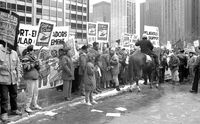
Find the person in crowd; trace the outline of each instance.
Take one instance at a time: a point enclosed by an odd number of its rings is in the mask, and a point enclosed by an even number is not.
[[[61,61],[62,67],[62,72],[63,88],[63,96],[66,101],[70,101],[72,99],[71,94],[72,86],[72,82],[74,79],[74,67],[71,55],[71,48],[65,44],[63,48],[65,52],[62,58],[62,63]]]
[[[95,92],[96,94],[101,92],[103,91],[99,88],[102,87],[100,85],[100,81],[99,83],[100,76],[98,71],[100,58],[99,47],[99,43],[98,42],[94,42],[93,45],[93,47],[89,49],[89,53],[91,53],[95,56],[95,60],[94,65],[96,69],[95,70],[95,75],[96,73],[95,77],[97,82],[96,83],[97,87],[96,85],[96,90],[94,90],[94,94]]]
[[[103,87],[105,88],[109,88],[110,86],[110,82],[112,79],[112,77],[110,69],[110,64],[109,59],[110,61],[109,49],[106,49],[101,56],[102,68],[101,66],[102,74],[102,79]]]
[[[84,75],[85,67],[87,62],[87,58],[88,48],[85,44],[83,47],[82,45],[81,52],[79,54],[79,72],[78,70],[79,78],[79,90],[80,94],[84,96],[85,95],[84,86]]]
[[[8,47],[5,42],[1,40],[2,46],[0,46],[0,86],[1,104],[1,117],[2,121],[6,122],[9,121],[8,116],[8,93],[10,97],[11,114],[14,115],[22,115],[22,111],[21,113],[18,109],[17,102],[17,83],[20,82],[21,75],[20,70],[21,70],[20,65],[20,61],[17,52],[11,49],[9,45]]]
[[[150,40],[147,39],[147,34],[143,34],[142,38],[144,38],[140,41],[138,41],[134,44],[137,46],[140,46],[141,50],[141,52],[151,56],[153,56],[154,60],[155,58],[155,63],[157,66],[157,67],[161,68],[160,63],[160,62],[157,55],[155,55],[157,54],[153,52],[154,45],[153,47],[153,45],[150,41]]]
[[[25,107],[25,111],[29,113],[31,113],[34,111],[30,108],[31,102],[32,104],[34,109],[42,110],[42,109],[38,104],[37,102],[38,98],[38,82],[39,76],[40,64],[38,59],[34,56],[33,52],[33,45],[29,45],[26,50],[27,50],[27,52],[23,58],[22,60],[23,68],[24,75],[23,76],[26,83],[26,98]]]
[[[173,84],[176,83],[178,83],[179,79],[179,72],[178,72],[180,61],[177,57],[176,55],[172,54],[170,57],[169,63],[169,67],[171,71],[172,78]]]
[[[187,58],[185,54],[183,53],[186,51],[182,50],[179,50],[179,54],[176,56],[178,57],[180,61],[179,70],[179,80],[180,78],[179,82],[183,82],[184,78],[184,71],[187,69],[185,69],[187,65]]]
[[[115,84],[116,90],[119,91],[120,91],[119,84],[118,76],[119,72],[119,58],[116,54],[115,52],[115,48],[111,48],[110,51],[110,67],[111,65],[110,69],[111,67],[111,72],[113,79],[113,80]]]
[[[192,93],[197,93],[198,91],[198,85],[200,77],[200,56],[198,56],[195,63],[193,67],[194,75],[193,83],[192,88],[190,91]]]
[[[62,63],[61,65],[63,54],[64,56],[64,51],[62,47],[60,50],[59,48],[58,54],[59,62],[58,66],[59,65],[57,70],[58,72],[59,73],[60,73],[59,77],[60,75],[60,81],[62,77]],[[63,92],[63,85],[60,86],[59,85],[56,89],[61,92],[62,90]]]
[[[194,52],[193,51],[189,51],[189,55],[187,65],[188,70],[189,68],[189,79],[190,81],[188,82],[192,83],[194,77],[193,68],[194,65],[196,61],[196,57],[194,56]]]
[[[95,63],[95,58],[94,54],[90,53],[88,53],[87,56],[87,62],[85,66],[84,77],[85,93],[85,97],[86,105],[92,106],[90,105],[94,104],[98,104],[96,103],[98,102],[94,101],[93,96],[93,91],[96,90],[96,83],[95,72],[94,61]]]
[[[168,70],[167,55],[168,54],[164,53],[163,54],[162,53],[160,57],[161,59],[161,64],[162,68],[160,68],[160,81],[159,79],[160,83],[164,83],[165,77],[165,70]]]
[[[79,51],[77,51],[77,55],[76,53],[72,58],[73,63],[74,67],[74,80],[72,82],[72,93],[76,94],[74,95],[78,94],[79,88],[79,73],[78,75],[79,71],[79,62],[78,64],[79,58]]]
[[[127,84],[127,82],[128,76],[127,78],[128,72],[127,73],[128,67],[127,58],[128,60],[127,56],[128,58],[128,54],[126,50],[123,50],[121,54],[122,57],[120,58],[122,58],[120,62],[121,63],[120,74],[120,78],[122,83],[120,84]]]

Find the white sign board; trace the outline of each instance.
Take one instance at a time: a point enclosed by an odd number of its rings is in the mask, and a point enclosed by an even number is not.
[[[155,47],[160,47],[159,40],[159,28],[158,27],[150,26],[146,26],[145,24],[144,28],[144,32],[147,34],[148,40],[150,40],[154,46]]]

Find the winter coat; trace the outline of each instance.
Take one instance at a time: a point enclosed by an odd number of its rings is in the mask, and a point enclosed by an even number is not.
[[[101,66],[102,74],[102,82],[108,81],[112,80],[111,70],[109,69],[110,65],[110,61],[109,63],[110,58],[109,54],[104,54],[101,56],[102,68]]]
[[[200,71],[199,73],[200,67],[200,56],[198,56],[195,63],[193,67],[194,72],[198,71],[198,76],[200,79]]]
[[[178,54],[177,57],[178,57],[180,61],[180,65],[178,66],[187,66],[187,59],[186,55],[182,54]]]
[[[78,64],[79,62],[79,69],[78,74],[80,75],[84,75],[85,65],[86,67],[86,62],[87,54],[84,52],[82,52],[79,57]]]
[[[93,63],[89,62],[87,62],[84,74],[84,79],[85,91],[91,91],[96,89],[96,83],[95,72],[95,68]]]
[[[100,57],[100,53],[96,50],[94,48],[90,48],[92,49],[89,49],[89,53],[90,53],[94,54],[95,58],[95,65],[98,65],[98,62]]]
[[[25,55],[22,59],[22,61],[24,76],[23,74],[24,79],[29,80],[38,80],[39,78],[39,72],[40,66],[39,61],[33,56],[35,55],[29,54]]]
[[[2,46],[0,46],[0,84],[5,85],[17,84],[19,81],[21,77],[21,70],[20,72],[21,68],[20,65],[21,65],[17,52],[12,50],[9,54],[9,52],[6,53],[6,51],[4,47]]]
[[[137,41],[135,45],[138,46],[140,46],[142,54],[143,53],[147,53],[147,54],[152,52],[153,48],[154,48],[152,43],[148,40],[146,39],[144,39],[140,41]]]
[[[65,54],[62,58],[62,63],[61,61],[62,67],[62,79],[68,81],[74,80],[74,67],[73,62],[71,58],[72,57],[70,57],[66,55]]]
[[[188,60],[187,65],[188,63],[187,67],[190,68],[194,66],[192,65],[194,65],[196,61],[196,57],[194,56],[190,57],[188,57]]]
[[[110,59],[110,65],[112,66],[111,70],[111,74],[116,76],[117,75],[118,75],[120,71],[119,68],[119,58],[115,53]]]
[[[175,71],[179,69],[180,61],[175,55],[171,55],[169,62],[169,66],[170,70]]]

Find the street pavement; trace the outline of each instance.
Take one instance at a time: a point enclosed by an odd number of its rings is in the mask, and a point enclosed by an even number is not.
[[[200,94],[195,94],[189,93],[189,89],[191,88],[191,84],[173,85],[169,82],[162,84],[157,90],[156,88],[150,89],[148,85],[146,86],[141,86],[141,92],[137,92],[136,88],[133,92],[124,92],[115,96],[110,97],[106,97],[102,99],[97,100],[98,104],[97,105],[89,106],[86,105],[82,102],[78,102],[75,104],[62,104],[56,108],[52,108],[48,111],[40,112],[37,113],[24,118],[16,122],[11,122],[17,124],[200,124]],[[107,113],[113,113],[118,117],[107,116],[106,117]],[[125,109],[124,111],[116,110],[119,106]],[[92,110],[97,110],[94,112],[90,111]]]

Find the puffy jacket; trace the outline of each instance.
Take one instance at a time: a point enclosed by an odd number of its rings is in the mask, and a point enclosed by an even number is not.
[[[29,80],[38,80],[39,78],[39,72],[40,66],[39,62],[33,55],[29,54],[28,54],[24,56],[22,60],[24,75],[23,74],[24,79]]]
[[[87,54],[84,52],[82,52],[79,57],[79,62],[78,60],[79,66],[79,70],[78,74],[83,76],[84,75],[85,65],[86,67],[86,62]]]
[[[143,39],[143,40],[136,42],[135,46],[136,44],[136,46],[140,46],[142,54],[143,53],[150,53],[153,49],[154,48],[152,43],[148,40],[147,39]]]
[[[72,59],[68,56],[66,55],[65,54],[62,58],[62,79],[65,80],[69,80],[67,81],[74,80],[74,67]]]
[[[111,71],[112,75],[118,75],[120,71],[119,70],[119,58],[115,53],[110,59],[110,65],[112,66]]]
[[[9,85],[18,83],[20,78],[21,78],[21,66],[19,58],[17,52],[12,50],[9,54],[9,52],[6,53],[5,48],[2,46],[0,46],[0,84],[5,85]]]

